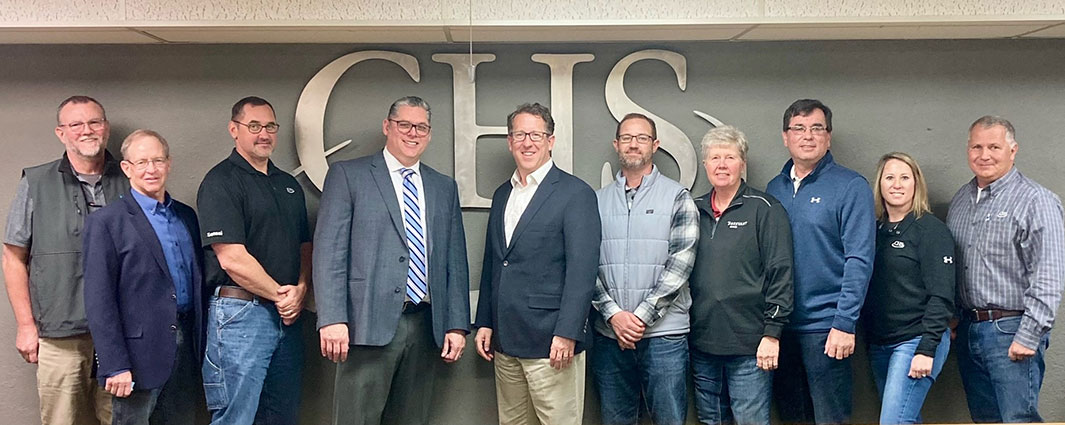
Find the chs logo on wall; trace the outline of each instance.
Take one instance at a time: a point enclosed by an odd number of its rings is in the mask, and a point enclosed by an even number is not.
[[[306,85],[298,101],[295,116],[295,137],[300,165],[292,174],[304,173],[320,191],[328,169],[327,157],[352,142],[348,140],[326,150],[324,144],[324,125],[325,109],[334,86],[343,74],[360,62],[375,59],[388,61],[400,66],[414,82],[419,82],[421,73],[418,61],[414,56],[398,52],[370,50],[351,53],[340,57],[323,67]],[[658,60],[666,63],[674,70],[679,88],[685,90],[687,77],[685,56],[667,50],[641,50],[628,55],[618,61],[609,74],[604,86],[607,106],[617,121],[630,112],[642,113],[656,120],[661,149],[675,160],[680,171],[680,183],[691,189],[697,173],[698,159],[690,139],[676,126],[636,104],[625,92],[623,85],[625,73],[633,63],[643,60]],[[476,82],[472,77],[478,64],[495,61],[495,54],[468,54],[433,54],[433,61],[450,65],[453,71],[454,141],[454,158],[476,158],[478,138],[485,136],[506,136],[506,126],[484,126],[476,123]],[[531,61],[544,64],[550,68],[551,108],[555,122],[556,143],[552,155],[557,166],[572,172],[573,156],[572,96],[573,70],[577,64],[594,61],[593,54],[532,54]],[[471,161],[455,165],[455,179],[459,188],[460,201],[463,208],[489,208],[491,200],[477,194],[477,164]],[[612,182],[614,173],[607,161],[602,168],[602,185]],[[723,123],[703,112],[692,111],[715,127]]]

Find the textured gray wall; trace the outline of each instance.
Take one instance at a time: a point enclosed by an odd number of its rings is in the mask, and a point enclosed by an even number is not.
[[[711,43],[476,46],[477,51],[497,54],[497,61],[478,66],[478,124],[505,125],[505,114],[526,100],[549,104],[548,67],[529,61],[532,53],[594,53],[597,60],[577,66],[574,75],[574,173],[596,186],[603,161],[614,161],[610,144],[615,124],[602,97],[606,76],[617,60],[636,50],[664,47],[688,58],[688,90],[680,91],[670,68],[661,62],[639,62],[628,71],[626,88],[631,99],[679,127],[696,143],[709,126],[691,112],[701,110],[746,131],[751,142],[749,182],[762,188],[788,157],[780,138],[780,113],[796,97],[818,97],[835,110],[834,154],[839,162],[871,178],[879,155],[896,149],[913,153],[925,168],[936,214],[943,216],[952,193],[972,176],[965,163],[964,145],[968,123],[990,112],[1010,117],[1018,129],[1018,168],[1060,195],[1065,191],[1057,160],[1065,153],[1060,134],[1060,117],[1065,116],[1065,40],[1000,40],[996,41]],[[336,86],[326,114],[326,146],[351,138],[356,142],[330,159],[349,159],[382,149],[380,123],[390,102],[405,93],[424,96],[434,107],[434,137],[424,161],[448,175],[471,159],[454,159],[450,66],[431,61],[432,53],[465,51],[459,46],[239,45],[69,46],[0,46],[0,182],[0,216],[6,216],[21,168],[57,158],[62,148],[53,135],[55,105],[71,93],[94,95],[107,107],[112,126],[112,150],[133,128],[146,127],[159,131],[171,141],[174,164],[170,185],[173,196],[192,204],[200,178],[233,147],[225,129],[230,104],[251,93],[273,101],[282,125],[274,161],[285,170],[298,166],[291,121],[301,89],[319,68],[343,54],[368,49],[394,50],[417,56],[423,76],[420,83],[411,82],[396,65],[380,61],[362,63],[347,73]],[[435,403],[441,424],[493,423],[495,417],[492,372],[470,349],[457,365],[442,368]],[[0,407],[6,423],[38,423],[34,367],[24,364],[13,348],[14,324],[9,307],[1,306],[0,315],[0,359]],[[304,424],[326,423],[331,404],[332,367],[317,355],[317,339],[308,331],[308,369],[304,379]],[[951,360],[926,402],[926,422],[969,422],[955,361]],[[1065,422],[1065,355],[1055,342],[1050,351],[1041,407],[1046,420]],[[514,165],[499,138],[484,138],[479,146],[479,192],[485,197],[512,172]],[[876,422],[878,403],[862,348],[855,358],[855,422]],[[486,212],[472,209],[465,214],[474,289],[478,282]],[[655,157],[665,174],[677,176],[677,167],[667,155]],[[586,423],[597,423],[596,397],[590,393]],[[319,192],[303,178],[313,215]],[[705,193],[709,186],[700,172],[693,193]]]

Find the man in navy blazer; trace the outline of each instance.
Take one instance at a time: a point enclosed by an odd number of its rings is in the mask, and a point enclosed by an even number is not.
[[[478,354],[494,363],[500,424],[581,424],[583,416],[585,365],[584,344],[587,340],[587,322],[594,290],[599,258],[601,227],[596,195],[586,183],[554,166],[550,156],[554,143],[554,122],[548,108],[537,103],[523,105],[508,116],[508,146],[518,166],[510,181],[503,183],[494,193],[488,224],[477,314],[474,325],[479,328],[475,340]]]
[[[458,360],[463,351],[470,322],[468,268],[464,232],[456,182],[419,161],[431,138],[431,107],[421,98],[410,96],[394,101],[381,125],[387,142],[382,153],[332,164],[325,180],[314,241],[313,272],[322,355],[337,363],[335,382],[333,424],[428,424],[429,412],[437,358],[449,364]]]
[[[148,424],[150,419],[165,418],[168,423],[193,423],[200,386],[198,375],[204,337],[203,317],[204,310],[201,276],[202,257],[197,220],[192,208],[170,197],[164,188],[170,169],[169,146],[162,136],[151,130],[136,130],[125,139],[121,148],[123,159],[121,167],[130,180],[131,191],[115,202],[87,217],[83,242],[84,262],[84,292],[87,317],[98,359],[98,380],[113,396],[113,424]]]

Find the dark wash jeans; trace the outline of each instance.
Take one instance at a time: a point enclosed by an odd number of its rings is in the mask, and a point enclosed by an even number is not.
[[[1034,356],[1018,362],[1010,361],[1008,351],[1023,316],[1015,316],[992,321],[972,322],[964,318],[957,329],[957,338],[954,344],[957,350],[960,370],[970,412],[974,422],[1043,422],[1038,410],[1038,399],[1045,371],[1044,354],[1049,344],[1049,332],[1042,338]]]
[[[786,331],[782,334],[779,367],[774,376],[773,391],[781,421],[785,423],[802,423],[835,424],[850,423],[852,408],[852,372],[851,357],[841,360],[829,357],[824,353],[828,332],[805,333]]]
[[[765,425],[770,424],[770,412],[772,385],[772,372],[757,368],[757,359],[755,355],[739,356],[725,356],[706,354],[692,347],[691,358],[695,387],[695,401],[699,422],[703,424],[734,423],[740,425],[756,424]]]
[[[687,335],[650,337],[637,342],[635,350],[621,350],[617,341],[593,331],[596,337],[591,352],[591,368],[600,393],[602,424],[607,425],[638,424],[642,396],[653,423],[657,425],[683,424],[686,420],[687,406],[688,343]]]

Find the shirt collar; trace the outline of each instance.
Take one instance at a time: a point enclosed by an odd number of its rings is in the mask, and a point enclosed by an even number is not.
[[[231,152],[231,154],[227,159],[240,168],[250,173],[259,174],[263,174],[256,169],[234,148]],[[274,164],[272,160],[268,160],[267,169],[267,175],[272,175],[280,171]]]
[[[146,214],[155,214],[164,210],[169,209],[172,203],[172,199],[168,193],[165,194],[164,202],[160,202],[155,199],[142,194],[135,189],[131,188],[130,191],[134,199],[141,208]]]
[[[517,170],[515,170],[512,176],[511,181],[513,187],[526,187],[532,185],[537,185],[542,182],[546,175],[551,169],[553,166],[553,159],[550,159],[529,175],[526,179],[529,184],[523,185],[520,184],[520,178]]]
[[[1004,175],[1000,178],[994,181],[982,189],[983,193],[980,197],[981,199],[993,196],[1003,191],[1005,187],[1009,187],[1019,174],[1019,170],[1014,166]],[[975,176],[970,182],[973,197],[980,189],[979,189]]]
[[[383,154],[386,166],[390,173],[399,171],[404,168],[413,170],[416,175],[420,175],[420,160],[415,162],[412,166],[405,166],[386,149],[383,150]]]

